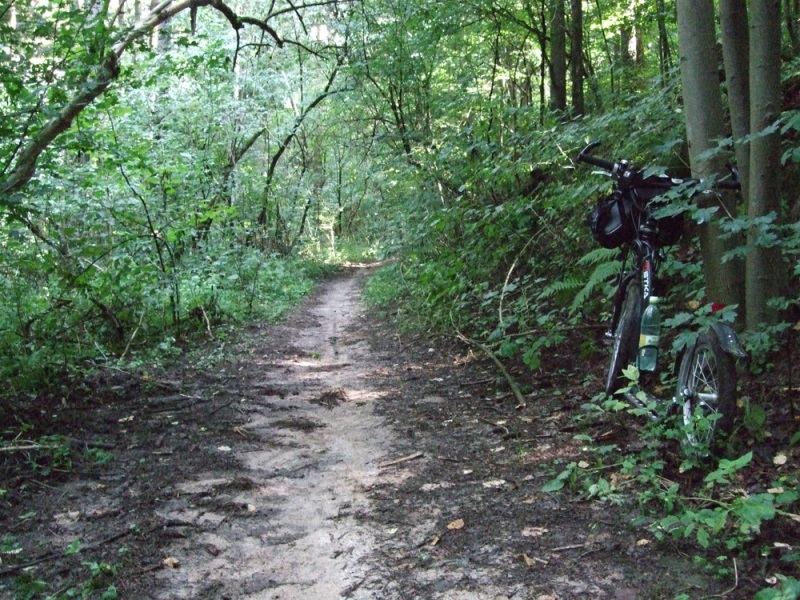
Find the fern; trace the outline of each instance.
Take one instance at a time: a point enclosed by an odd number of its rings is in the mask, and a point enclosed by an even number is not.
[[[580,308],[595,289],[606,282],[613,277],[618,275],[621,267],[620,261],[616,260],[599,263],[594,270],[586,283],[583,287],[576,295],[569,309],[569,313],[573,314]]]
[[[619,250],[600,247],[589,252],[582,257],[577,262],[578,265],[585,266],[601,263],[609,263],[613,261],[618,265],[619,264],[616,260],[619,253]]]
[[[580,288],[584,285],[583,279],[575,276],[570,276],[551,283],[540,292],[539,297],[541,299],[549,298],[556,294],[567,291],[571,291]]]

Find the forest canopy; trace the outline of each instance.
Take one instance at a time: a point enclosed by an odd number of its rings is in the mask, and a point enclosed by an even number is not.
[[[744,189],[709,206],[686,199],[675,204],[688,217],[684,240],[665,262],[682,311],[723,301],[740,327],[757,372],[774,366],[774,352],[790,341],[797,319],[798,186],[796,137],[798,100],[796,3],[727,1],[466,0],[325,0],[313,2],[190,0],[5,0],[0,7],[0,111],[0,246],[0,370],[13,391],[58,388],[69,374],[100,365],[177,352],[188,339],[243,320],[277,317],[311,287],[324,266],[356,256],[394,259],[373,284],[371,293],[409,327],[460,332],[538,370],[547,349],[560,343],[569,327],[602,321],[619,263],[614,252],[597,248],[589,238],[584,216],[610,183],[575,169],[574,155],[590,140],[602,140],[602,154],[681,175],[722,178],[729,163],[737,165]]]

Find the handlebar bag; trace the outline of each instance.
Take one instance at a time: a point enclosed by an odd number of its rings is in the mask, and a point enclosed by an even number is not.
[[[623,193],[617,192],[601,198],[588,216],[588,224],[594,238],[601,246],[611,249],[617,248],[633,239],[635,230],[632,214],[632,203]]]
[[[663,246],[668,246],[673,245],[678,242],[684,231],[684,213],[676,214],[656,219],[656,234],[659,244]],[[647,187],[642,186],[634,188],[633,192],[640,207],[648,204],[655,198],[665,193],[668,185],[662,182],[670,180],[663,176],[652,176],[644,180],[645,186],[649,184],[651,187]]]

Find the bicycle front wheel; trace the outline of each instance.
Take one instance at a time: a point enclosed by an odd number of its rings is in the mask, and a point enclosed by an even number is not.
[[[685,440],[688,445],[703,448],[710,448],[715,438],[731,432],[736,406],[737,374],[734,359],[724,351],[716,334],[711,330],[701,333],[693,347],[686,351],[681,361],[676,389],[676,398],[681,408],[683,424],[685,428]]]
[[[641,306],[642,301],[639,281],[632,280],[628,283],[617,326],[614,332],[614,344],[612,352],[611,361],[607,375],[605,389],[606,394],[612,395],[628,383],[622,374],[623,370],[635,359],[638,343],[638,337],[640,324]]]

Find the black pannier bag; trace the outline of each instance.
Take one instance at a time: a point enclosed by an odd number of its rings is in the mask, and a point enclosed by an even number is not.
[[[656,234],[658,238],[658,242],[663,246],[669,246],[677,243],[684,231],[684,217],[683,213],[672,215],[656,219]],[[653,175],[643,180],[644,185],[636,186],[634,191],[638,206],[645,206],[658,196],[665,193],[672,185],[670,178],[663,175]]]
[[[633,239],[635,233],[632,215],[632,204],[621,192],[617,191],[614,194],[601,198],[594,209],[589,213],[588,222],[593,237],[601,246],[611,249],[617,248]]]
[[[636,223],[641,217],[641,212],[654,198],[665,193],[672,185],[671,180],[668,176],[656,175],[639,180],[624,193],[618,189],[611,195],[602,197],[589,215],[588,222],[593,237],[601,246],[611,249],[617,248],[633,240],[636,235]],[[656,219],[656,235],[661,246],[668,246],[677,243],[684,231],[684,215],[681,213]]]

